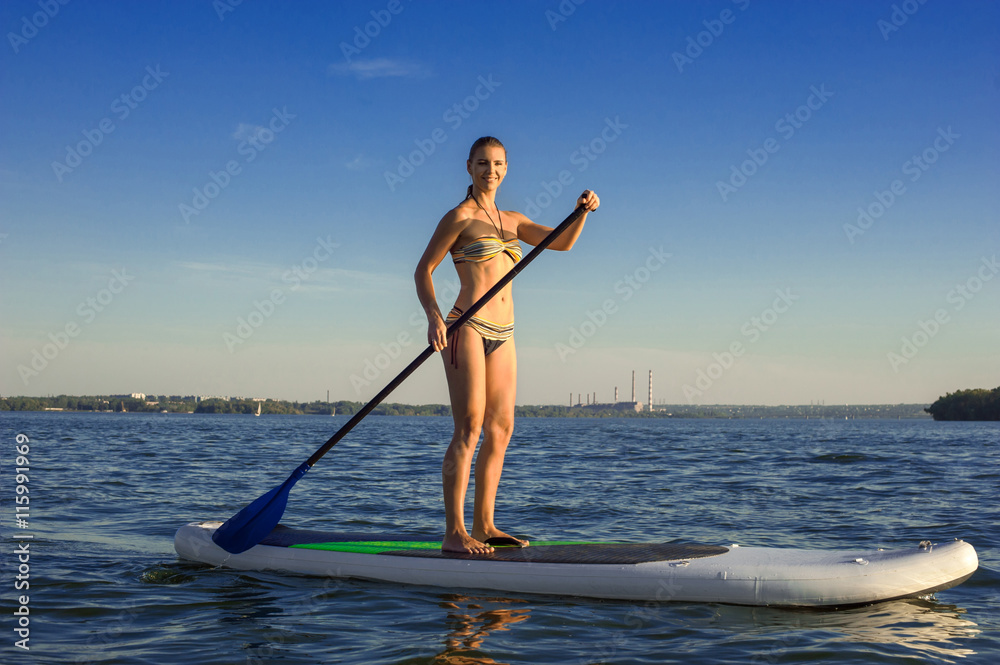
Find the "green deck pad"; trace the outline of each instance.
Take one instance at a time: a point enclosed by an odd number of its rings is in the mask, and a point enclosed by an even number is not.
[[[372,554],[392,553],[409,550],[440,550],[441,541],[358,541],[356,542],[329,542],[293,544],[288,547],[294,548]],[[532,543],[531,547],[576,545],[610,544],[608,543],[596,543],[588,541],[543,541]],[[496,550],[515,549],[523,549],[513,546],[498,546]]]

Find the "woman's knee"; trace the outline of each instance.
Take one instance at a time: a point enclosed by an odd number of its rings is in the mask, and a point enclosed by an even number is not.
[[[483,428],[484,419],[482,415],[474,414],[471,414],[455,419],[455,431],[454,440],[462,443],[474,445],[478,442]]]
[[[484,421],[483,428],[487,434],[491,439],[505,441],[509,440],[513,432],[514,424],[514,420],[512,416],[505,414],[494,414],[488,414]]]

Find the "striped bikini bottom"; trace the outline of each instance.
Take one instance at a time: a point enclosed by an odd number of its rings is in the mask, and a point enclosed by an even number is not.
[[[483,341],[484,355],[488,356],[513,336],[514,328],[514,322],[504,325],[498,324],[474,315],[464,325],[470,327],[480,335]],[[457,369],[457,329],[448,343],[451,348],[451,362]],[[446,318],[445,323],[450,324],[458,319],[464,313],[459,307],[453,307]]]

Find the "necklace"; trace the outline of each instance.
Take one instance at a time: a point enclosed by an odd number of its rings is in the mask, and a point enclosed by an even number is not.
[[[497,224],[493,221],[492,217],[479,202],[477,197],[474,194],[473,197],[478,206],[487,216],[498,235],[501,241],[505,241],[503,230],[501,213],[495,203],[494,203],[500,224],[499,230]]]

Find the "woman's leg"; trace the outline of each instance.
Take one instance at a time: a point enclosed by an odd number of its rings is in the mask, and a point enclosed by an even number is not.
[[[454,433],[442,464],[442,478],[446,519],[446,529],[442,550],[477,553],[489,552],[493,549],[469,536],[464,521],[464,501],[468,486],[473,457],[482,429],[486,396],[485,363],[482,339],[474,330],[464,326],[448,340],[449,346],[441,352],[448,382],[454,422]]]
[[[473,537],[481,541],[494,537],[509,536],[495,526],[494,517],[495,502],[503,466],[505,453],[513,431],[516,390],[516,356],[514,340],[510,339],[485,358],[485,406],[483,426],[484,436],[475,464],[475,501],[474,506]]]

